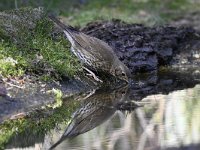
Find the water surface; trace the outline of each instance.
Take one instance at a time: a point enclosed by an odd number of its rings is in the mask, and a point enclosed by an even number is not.
[[[73,138],[69,138],[74,135],[67,135],[69,139],[65,139],[62,143],[58,145],[55,149],[89,149],[114,149],[119,150],[123,149],[130,150],[153,149],[181,149],[184,147],[189,147],[192,149],[200,149],[200,103],[200,85],[196,85],[194,88],[186,89],[173,92],[167,95],[155,95],[146,97],[143,101],[150,102],[143,107],[140,107],[131,112],[115,110],[115,111],[111,108],[107,110],[107,114],[103,114],[106,119],[106,121],[102,119],[103,117],[99,115],[99,119],[103,122],[99,126],[90,131],[80,135]],[[52,140],[52,141],[56,142],[64,131],[63,129],[60,135],[55,131],[51,133],[57,134]],[[97,124],[96,119],[95,122],[91,122],[88,119],[86,124]],[[75,128],[76,128],[76,133],[78,124]],[[81,127],[85,128],[86,125]],[[92,120],[92,114],[90,119]],[[80,132],[82,131],[78,128]],[[109,115],[109,118],[106,117]],[[46,137],[51,136],[47,135]],[[190,147],[194,146],[194,148]]]
[[[200,150],[200,90],[199,77],[191,72],[185,74],[177,73],[163,74],[159,74],[142,78],[134,82],[129,86],[119,87],[115,89],[105,88],[96,90],[74,99],[80,103],[72,114],[70,122],[57,124],[54,129],[44,135],[32,138],[31,142],[27,143],[26,138],[21,138],[24,140],[20,140],[15,139],[7,145],[8,150],[17,148],[26,149],[48,149],[53,146],[54,149],[61,150],[71,149],[86,150],[138,150],[181,149]]]

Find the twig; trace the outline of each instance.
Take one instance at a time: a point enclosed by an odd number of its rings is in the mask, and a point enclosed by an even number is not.
[[[95,74],[95,73],[92,72],[92,71],[85,67],[82,68],[84,69],[91,74],[87,74],[91,76],[95,79],[95,80],[102,83],[103,81],[98,78]]]
[[[7,82],[4,83],[7,84],[11,86],[16,87],[22,89],[23,89],[25,88],[20,86]]]

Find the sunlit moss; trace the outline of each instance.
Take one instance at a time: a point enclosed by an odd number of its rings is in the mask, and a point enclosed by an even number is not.
[[[26,66],[26,63],[24,62],[20,56],[18,56],[14,55],[14,52],[17,51],[17,50],[15,46],[9,46],[9,45],[2,41],[1,43],[0,41],[0,74],[4,76],[20,76],[24,74],[24,69],[22,68]],[[13,53],[13,55],[9,54],[12,53]]]
[[[6,31],[5,27],[5,38],[2,34],[3,39],[0,44],[0,60],[1,58],[0,64],[1,68],[0,73],[6,76],[13,76],[22,75],[25,73],[37,74],[42,75],[43,79],[45,80],[53,78],[59,79],[63,76],[72,77],[79,71],[81,70],[81,66],[77,58],[70,52],[69,48],[69,44],[65,38],[61,36],[55,41],[53,40],[51,35],[53,27],[53,22],[49,21],[47,17],[44,17],[36,21],[33,29],[29,29],[27,25],[20,26],[20,22],[13,20],[12,19],[13,25],[17,24],[13,32],[14,36],[9,36],[11,31]],[[17,63],[15,65],[11,65],[11,62],[4,61],[6,59],[11,58]],[[24,13],[26,12],[24,9]]]
[[[54,89],[51,90],[46,92],[51,93],[53,93],[55,96],[55,103],[53,104],[48,105],[48,107],[55,109],[56,108],[62,106],[62,102],[63,104],[62,99],[63,94],[61,90],[57,89],[52,88]]]

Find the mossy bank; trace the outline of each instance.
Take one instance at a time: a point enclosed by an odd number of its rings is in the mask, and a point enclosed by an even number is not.
[[[46,16],[41,8],[33,9],[29,8],[25,8],[25,9],[3,12],[0,13],[0,23],[1,28],[0,35],[1,39],[0,44],[0,74],[4,77],[18,76],[22,76],[26,74],[37,75],[41,76],[38,78],[46,80],[54,78],[59,79],[62,77],[72,77],[81,71],[81,66],[79,62],[76,57],[72,55],[69,49],[69,44],[65,38],[62,35],[58,36],[53,41],[53,36],[52,34],[54,26],[52,22]]]
[[[1,123],[0,128],[0,149],[4,149],[4,145],[19,134],[23,134],[26,136],[27,131],[32,135],[43,135],[49,130],[54,128],[57,123],[70,121],[70,116],[74,109],[78,105],[76,101],[67,102],[68,108],[64,107],[61,97],[64,95],[71,95],[75,93],[79,93],[84,90],[89,90],[90,85],[85,88],[86,84],[81,84],[79,79],[74,79],[82,75],[82,65],[74,55],[69,50],[70,46],[68,42],[60,32],[58,34],[53,24],[45,14],[42,8],[22,8],[24,9],[0,12],[0,86],[6,89],[5,95],[0,95],[0,113],[1,111],[0,120]],[[14,117],[14,120],[6,120],[8,119]],[[61,85],[62,80],[64,83]]]

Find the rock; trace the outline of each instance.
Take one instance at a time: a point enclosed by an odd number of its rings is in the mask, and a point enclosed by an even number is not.
[[[1,82],[0,84],[0,96],[6,97],[5,96],[7,95],[7,91],[5,87]]]
[[[42,8],[22,8],[24,9],[15,10],[0,12],[0,37],[7,37],[15,41],[21,40],[20,39],[22,35],[21,36],[21,31],[29,29],[27,30],[29,30],[33,29],[35,26],[37,21],[44,17],[44,12]]]

